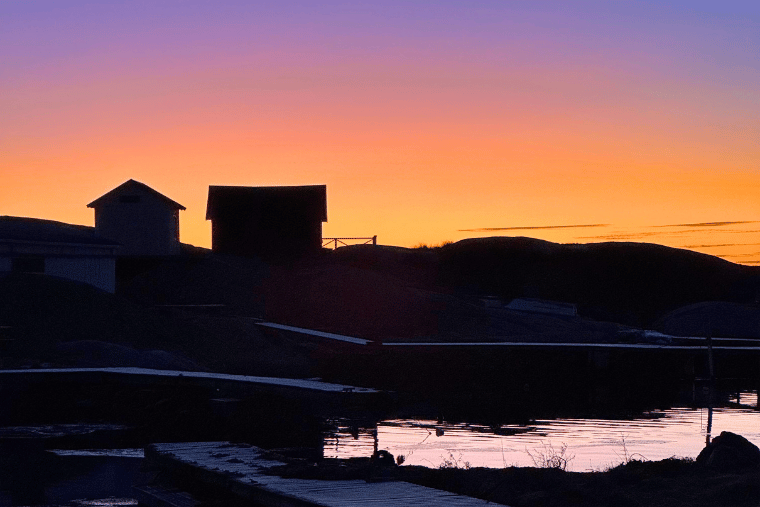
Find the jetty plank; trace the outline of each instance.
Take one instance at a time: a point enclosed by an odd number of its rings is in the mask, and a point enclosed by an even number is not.
[[[494,337],[495,341],[483,342],[385,342],[377,343],[383,346],[394,347],[398,346],[405,347],[529,347],[608,348],[673,350],[705,350],[707,345],[678,345],[673,343],[681,341],[694,341],[705,342],[705,337],[679,336],[671,335],[649,330],[640,330],[642,339],[665,341],[662,343],[591,342],[517,342],[506,336]],[[257,326],[303,334],[307,336],[323,338],[351,343],[358,345],[370,345],[374,341],[304,328],[266,322],[256,322]],[[760,350],[760,340],[749,338],[720,337],[711,339],[715,341],[738,343],[746,343],[746,346],[730,345],[718,346],[713,348],[724,350],[736,350],[755,351]]]
[[[479,507],[496,504],[487,501],[400,481],[368,482],[361,480],[323,480],[284,478],[266,474],[264,470],[284,463],[266,458],[262,449],[246,444],[234,444],[227,442],[193,442],[189,443],[163,443],[153,444],[146,449],[146,457],[161,465],[182,469],[196,480],[224,488],[248,500],[252,500],[264,505],[278,505],[336,507],[384,506]]]
[[[343,335],[298,327],[279,324],[268,322],[257,322],[256,325],[263,327],[280,330],[303,334],[309,336],[322,338],[350,343],[358,345],[367,345],[372,343],[372,340],[370,340]]]
[[[210,382],[227,382],[242,385],[253,385],[295,389],[306,391],[336,393],[344,392],[348,393],[369,394],[377,393],[380,391],[370,388],[365,388],[325,382],[314,380],[227,374],[207,372],[171,370],[162,370],[134,367],[105,367],[101,368],[52,368],[0,370],[0,375],[9,376],[13,375],[42,376],[64,375],[71,376],[79,374],[100,374],[127,377],[160,378],[170,378],[187,381]]]
[[[691,351],[700,350],[707,350],[707,345],[665,345],[657,344],[582,342],[511,342],[506,341],[502,342],[385,342],[380,345],[384,347],[405,347],[410,348],[417,347],[421,348],[428,347],[464,347],[475,348],[479,347],[520,348],[598,348],[621,349],[656,350]],[[720,350],[760,351],[760,342],[751,339],[759,345],[757,346],[714,346],[713,349]]]
[[[150,507],[196,507],[201,503],[193,498],[190,494],[176,489],[150,485],[144,486],[137,486],[133,487],[133,493],[136,497],[140,505],[144,505]]]

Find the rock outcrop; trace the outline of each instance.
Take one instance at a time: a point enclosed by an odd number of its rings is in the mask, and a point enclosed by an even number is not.
[[[735,471],[744,470],[752,468],[760,468],[760,449],[745,438],[734,433],[724,431],[701,451],[696,460],[698,464],[721,471]]]

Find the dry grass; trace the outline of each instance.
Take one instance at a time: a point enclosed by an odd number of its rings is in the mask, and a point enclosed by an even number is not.
[[[568,466],[575,456],[569,453],[567,444],[563,443],[557,448],[553,446],[551,442],[548,443],[542,442],[542,445],[531,450],[526,447],[525,451],[531,459],[535,467],[540,468],[558,469],[566,471]]]

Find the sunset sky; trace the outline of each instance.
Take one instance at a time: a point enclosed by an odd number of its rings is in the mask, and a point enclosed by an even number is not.
[[[377,236],[380,244],[406,246],[496,235],[529,236],[560,242],[643,241],[693,249],[745,264],[760,264],[760,1],[664,1],[418,0],[348,1],[46,0],[1,0],[0,11],[0,215],[32,216],[92,226],[93,214],[86,204],[132,177],[186,206],[181,215],[181,241],[209,247],[211,223],[204,221],[208,185],[328,185],[328,213],[324,236]]]

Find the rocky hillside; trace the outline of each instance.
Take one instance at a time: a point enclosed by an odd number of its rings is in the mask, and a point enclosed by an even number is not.
[[[308,376],[314,363],[313,350],[301,342],[268,336],[255,325],[256,318],[378,340],[523,341],[613,341],[623,325],[658,329],[667,333],[700,335],[709,327],[714,335],[759,337],[758,311],[754,303],[760,284],[760,268],[736,265],[711,256],[649,244],[614,243],[563,245],[525,238],[490,238],[467,240],[437,248],[410,249],[367,245],[346,247],[287,265],[268,265],[256,260],[216,255],[207,250],[186,247],[184,255],[173,259],[120,263],[117,296],[79,284],[35,275],[0,277],[0,330],[12,339],[2,341],[5,368],[15,362],[54,362],[69,365],[133,365],[204,368],[230,372]],[[575,303],[580,314],[577,318],[509,311],[498,305],[519,296]],[[210,305],[210,311],[175,307],[171,305]],[[483,305],[484,296],[495,298],[496,305]]]
[[[630,243],[605,243],[581,245],[563,245],[527,238],[487,238],[465,240],[438,248],[408,249],[364,245],[342,248],[297,266],[277,269],[267,291],[267,314],[272,318],[309,320],[323,327],[341,321],[341,328],[357,327],[361,321],[373,328],[386,326],[383,332],[399,334],[415,332],[407,327],[419,327],[418,332],[430,331],[454,314],[470,320],[479,318],[466,316],[483,295],[495,297],[506,302],[517,297],[531,297],[574,303],[582,317],[640,327],[651,327],[659,318],[680,307],[705,301],[753,302],[760,289],[760,268],[737,265],[708,255],[650,244]],[[399,321],[391,326],[388,319]],[[357,323],[349,327],[349,319]]]

